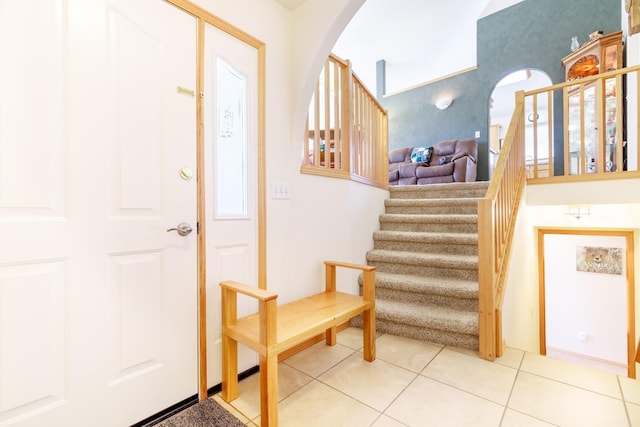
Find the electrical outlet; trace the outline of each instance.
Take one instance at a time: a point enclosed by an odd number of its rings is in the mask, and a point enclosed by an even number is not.
[[[290,184],[286,182],[272,182],[272,199],[290,199]]]
[[[587,339],[587,334],[586,332],[583,332],[579,333],[579,340],[582,341],[586,341]]]
[[[480,138],[480,131],[475,131],[475,137],[476,139]]]

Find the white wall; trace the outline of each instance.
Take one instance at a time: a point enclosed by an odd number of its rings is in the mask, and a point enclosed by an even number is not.
[[[626,239],[621,236],[571,235],[549,233],[544,236],[544,292],[546,347],[584,355],[625,365],[627,364],[627,296],[626,263],[622,260],[622,274],[606,274],[583,271],[577,271],[577,247],[621,248],[625,254]]]
[[[267,238],[267,287],[279,294],[282,302],[295,299],[323,286],[324,268],[322,261],[328,259],[365,263],[366,251],[373,246],[372,233],[379,228],[378,215],[384,210],[383,201],[389,196],[387,191],[341,179],[325,178],[300,174],[301,154],[301,141],[306,114],[313,87],[323,64],[342,29],[364,0],[309,0],[292,12],[274,1],[256,0],[231,1],[223,0],[198,0],[198,4],[266,44],[266,88]],[[271,182],[285,182],[290,184],[290,200],[271,199]],[[356,279],[345,281],[347,287],[357,293]]]

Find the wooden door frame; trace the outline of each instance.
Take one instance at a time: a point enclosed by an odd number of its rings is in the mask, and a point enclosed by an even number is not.
[[[626,242],[626,276],[627,290],[626,294],[627,322],[627,374],[629,378],[636,378],[635,351],[635,283],[634,248],[635,230],[630,229],[582,228],[544,227],[538,227],[537,231],[538,263],[539,305],[540,355],[546,355],[546,323],[545,300],[545,274],[544,251],[544,238],[546,234],[569,235],[583,235],[617,237],[624,237]]]
[[[198,391],[199,401],[208,398],[207,376],[206,305],[206,234],[204,160],[204,42],[205,25],[209,24],[256,49],[258,57],[258,115],[257,180],[258,204],[257,208],[258,222],[257,244],[258,252],[258,286],[266,290],[266,163],[265,159],[266,123],[266,79],[265,75],[266,59],[266,45],[254,37],[212,14],[201,7],[187,0],[164,0],[192,15],[197,19],[197,47],[196,82],[197,104],[196,108],[197,144],[197,177],[198,263],[198,327],[199,331],[198,346],[199,382]]]

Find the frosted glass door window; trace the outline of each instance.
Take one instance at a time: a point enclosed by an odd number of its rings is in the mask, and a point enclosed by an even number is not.
[[[215,166],[217,187],[215,191],[216,202],[216,217],[244,218],[248,216],[247,173],[247,130],[246,107],[247,78],[221,58],[217,58],[216,66],[217,84],[216,114],[217,124]]]

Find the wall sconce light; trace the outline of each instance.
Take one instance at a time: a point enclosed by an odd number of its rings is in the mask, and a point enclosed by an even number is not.
[[[590,206],[584,206],[575,205],[571,206],[567,206],[566,213],[567,215],[571,215],[579,219],[583,216],[590,215]]]
[[[445,110],[446,109],[452,104],[453,100],[449,98],[441,98],[443,99],[439,99],[435,104],[436,107],[441,110]]]

